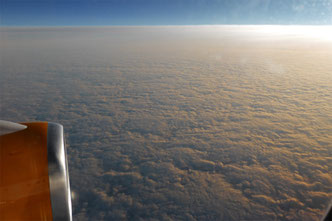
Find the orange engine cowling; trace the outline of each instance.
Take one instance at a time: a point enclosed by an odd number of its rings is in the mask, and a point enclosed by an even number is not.
[[[0,220],[72,220],[71,203],[71,196],[68,171],[66,152],[63,134],[63,128],[60,124],[44,122],[36,122],[32,123],[23,123],[25,129],[19,131],[7,133],[0,136]]]

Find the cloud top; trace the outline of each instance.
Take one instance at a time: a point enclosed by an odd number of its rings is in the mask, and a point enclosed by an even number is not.
[[[97,219],[102,220],[118,219],[131,220],[149,219],[172,220],[314,220],[321,217],[331,198],[331,148],[332,114],[331,42],[303,36],[274,36],[256,27],[183,27],[89,28],[5,29],[2,33],[1,51],[3,52],[0,75],[1,106],[0,115],[8,120],[16,121],[37,120],[56,121],[64,125],[69,147],[69,163],[72,188],[75,192],[74,211],[75,218],[81,220]]]

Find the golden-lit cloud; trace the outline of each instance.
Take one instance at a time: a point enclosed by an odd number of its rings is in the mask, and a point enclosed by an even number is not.
[[[269,33],[248,27],[187,27],[94,28],[2,29],[2,61],[0,73],[1,118],[14,121],[42,120],[58,122],[64,124],[68,145],[71,185],[76,194],[74,205],[74,218],[81,220],[139,219],[185,220],[315,220],[320,218],[331,198],[332,98],[332,42],[304,36],[287,36],[287,31],[275,36]]]

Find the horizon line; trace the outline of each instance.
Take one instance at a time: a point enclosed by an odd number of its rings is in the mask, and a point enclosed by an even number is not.
[[[0,23],[0,28],[41,28],[45,27],[50,28],[50,27],[57,28],[57,27],[62,28],[69,27],[67,28],[74,27],[186,27],[205,26],[331,26],[332,28],[332,24],[180,24],[172,25],[174,24],[170,24],[164,25],[166,24],[156,25],[1,25]]]

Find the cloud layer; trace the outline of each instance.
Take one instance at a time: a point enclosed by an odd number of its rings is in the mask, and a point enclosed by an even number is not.
[[[79,220],[154,220],[318,220],[331,199],[332,133],[332,59],[332,43],[311,37],[282,34],[277,36],[255,27],[226,27],[58,28],[2,28],[2,54],[0,90],[1,96],[0,118],[15,121],[45,120],[62,123],[65,127],[68,145],[71,184],[76,196],[74,200],[74,217]]]

